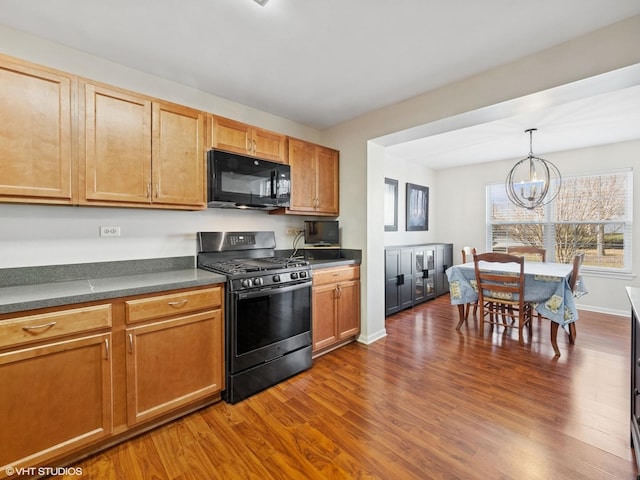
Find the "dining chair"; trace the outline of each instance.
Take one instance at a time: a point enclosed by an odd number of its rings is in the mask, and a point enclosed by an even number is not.
[[[461,251],[462,259],[462,264],[467,263],[467,261],[471,261],[476,253],[476,249],[472,247],[465,246]],[[467,320],[470,312],[471,307],[473,306],[473,315],[475,316],[477,314],[478,304],[476,300],[475,302],[467,303],[465,306],[465,312],[464,317],[465,321]]]
[[[533,261],[546,262],[546,249],[540,248],[533,246],[515,246],[507,248],[507,253],[524,257],[528,261]],[[538,321],[542,319],[542,315],[538,313],[537,314]]]
[[[506,328],[517,327],[518,331],[519,344],[524,345],[523,332],[524,328],[528,327],[530,339],[532,326],[531,317],[531,305],[524,300],[524,287],[525,283],[524,270],[524,257],[495,252],[474,255],[474,265],[478,294],[478,305],[481,310],[480,329],[480,336],[484,338],[484,322],[492,325],[500,325]],[[486,262],[498,264],[514,263],[519,265],[519,274],[501,273],[480,268],[480,262]],[[504,320],[507,315],[517,315],[517,323],[509,324]]]
[[[584,259],[584,253],[580,253],[575,255],[574,254],[572,272],[569,281],[569,285],[572,292],[575,296],[577,292],[577,287],[579,283],[580,269]],[[557,335],[559,324],[555,322],[551,321],[550,330],[550,336],[553,349],[556,356],[560,356],[560,351],[557,344]],[[577,334],[575,322],[569,323],[569,341],[572,346],[575,342],[575,339]]]
[[[523,256],[526,260],[546,262],[546,249],[540,248],[533,246],[514,246],[507,248],[507,253],[513,255]]]

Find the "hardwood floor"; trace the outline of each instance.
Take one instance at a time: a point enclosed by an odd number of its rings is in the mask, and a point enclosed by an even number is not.
[[[625,318],[581,311],[575,346],[561,330],[557,339],[563,356],[554,358],[549,339],[549,322],[534,320],[533,339],[525,335],[525,347],[518,347],[517,331],[486,330],[484,339],[478,338],[477,321],[471,320],[456,333],[457,311],[446,296],[387,318],[387,337],[369,346],[351,344],[315,360],[312,369],[237,404],[220,403],[124,443],[78,464],[84,475],[66,478],[117,479],[412,479],[632,479],[637,475],[629,435],[629,383],[630,321]]]

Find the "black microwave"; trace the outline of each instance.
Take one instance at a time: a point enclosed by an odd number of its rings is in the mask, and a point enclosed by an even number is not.
[[[237,208],[247,208],[269,210],[290,206],[291,181],[289,165],[258,159],[218,150],[211,150],[207,152],[208,207]]]

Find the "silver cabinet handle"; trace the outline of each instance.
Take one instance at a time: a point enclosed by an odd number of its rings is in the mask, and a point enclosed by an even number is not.
[[[128,333],[129,353],[133,353],[133,335]]]
[[[255,155],[257,150],[256,143],[255,139],[252,141],[253,145],[253,154]]]
[[[246,138],[246,149],[248,153],[251,153],[251,140],[248,135]]]
[[[43,329],[47,329],[52,327],[56,325],[57,321],[52,321],[52,322],[40,325],[27,326],[23,326],[22,329],[26,331],[29,331]]]
[[[106,360],[109,360],[110,356],[109,343],[109,339],[107,338],[105,338],[105,344]]]
[[[177,308],[184,306],[188,301],[188,299],[184,299],[179,301],[168,302],[168,305]]]
[[[147,182],[147,198],[151,198],[151,182]]]

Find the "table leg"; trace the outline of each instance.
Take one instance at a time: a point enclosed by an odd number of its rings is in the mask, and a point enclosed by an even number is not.
[[[557,344],[557,335],[559,324],[553,321],[550,321],[550,337],[552,346],[555,353],[555,356],[560,356],[560,351]]]
[[[456,330],[459,330],[465,320],[465,304],[458,304],[459,321],[456,327]]]
[[[576,333],[576,329],[575,322],[572,322],[569,326],[569,337],[570,343],[571,345],[575,344]]]

